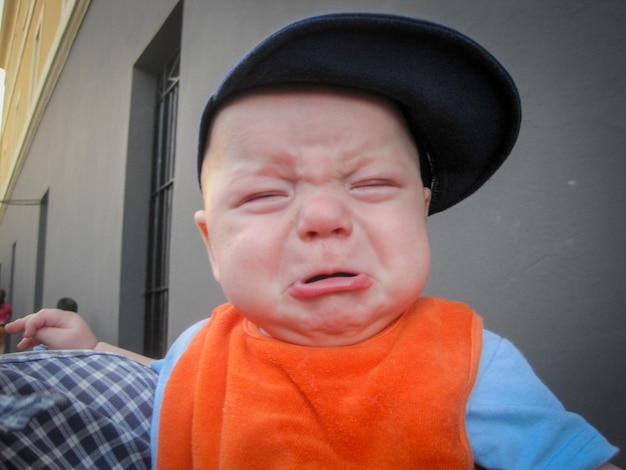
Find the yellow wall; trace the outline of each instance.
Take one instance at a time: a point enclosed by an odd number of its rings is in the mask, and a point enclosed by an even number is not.
[[[4,11],[0,33],[0,67],[6,70],[4,104],[0,134],[0,199],[10,199],[13,186],[26,157],[40,119],[87,8],[90,0],[5,0]],[[4,205],[0,204],[0,219],[4,211]]]

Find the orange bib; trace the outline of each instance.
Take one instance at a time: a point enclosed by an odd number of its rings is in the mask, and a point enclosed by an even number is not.
[[[476,376],[481,349],[482,321],[466,305],[426,296],[420,299],[394,323],[372,338],[353,346],[320,348],[304,347],[278,341],[263,335],[230,305],[218,306],[210,320],[196,335],[174,368],[165,388],[160,418],[157,458],[158,469],[294,469],[306,468],[333,469],[472,468],[472,456],[465,430],[465,406]]]

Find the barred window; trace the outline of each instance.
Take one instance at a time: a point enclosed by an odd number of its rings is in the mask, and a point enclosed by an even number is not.
[[[150,201],[150,217],[148,239],[148,251],[145,300],[144,353],[151,357],[162,357],[165,352],[167,344],[167,326],[169,283],[169,268],[171,224],[175,162],[176,130],[179,82],[179,71],[180,51],[168,62],[159,76],[157,90],[157,103],[155,117],[155,139],[152,166],[152,177]]]

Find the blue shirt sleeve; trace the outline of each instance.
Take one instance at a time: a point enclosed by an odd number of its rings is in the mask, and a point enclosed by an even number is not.
[[[528,469],[593,469],[610,460],[618,450],[578,415],[567,411],[558,400],[540,380],[520,352],[508,341],[486,330],[483,339],[483,347],[477,380],[468,401],[466,413],[466,426],[475,461],[485,468]]]

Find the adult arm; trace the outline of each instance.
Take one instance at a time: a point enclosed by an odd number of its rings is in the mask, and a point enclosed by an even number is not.
[[[134,360],[139,363],[149,367],[154,360],[154,359],[138,354],[126,349],[117,347],[113,345],[103,342],[98,342],[93,349],[96,351],[101,351],[110,352],[122,355]]]
[[[598,470],[620,470],[620,468],[614,465],[609,462],[607,462],[598,468]]]
[[[16,320],[6,325],[5,328],[8,334],[22,334],[23,338],[17,345],[17,349],[24,350],[42,344],[51,349],[84,349],[111,352],[126,356],[142,364],[149,366],[152,359],[122,348],[98,341],[95,335],[82,317],[76,313],[57,309],[43,309],[38,312]]]

